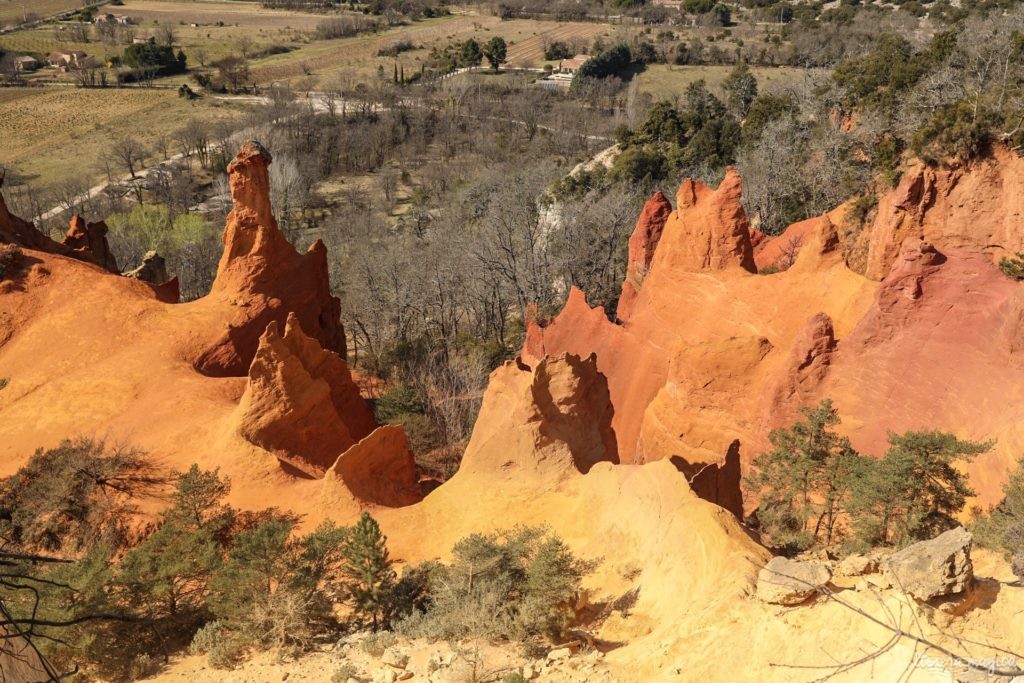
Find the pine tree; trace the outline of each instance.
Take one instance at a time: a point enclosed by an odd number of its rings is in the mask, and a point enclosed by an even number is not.
[[[392,614],[392,600],[396,578],[386,545],[386,539],[377,523],[367,512],[363,512],[357,524],[350,529],[343,550],[345,564],[342,570],[344,578],[346,597],[359,618],[369,619],[374,630],[388,625]]]
[[[971,461],[974,457],[991,449],[993,443],[964,441],[948,433],[930,431],[888,435],[890,446],[882,460],[865,463],[852,478],[851,518],[862,542],[873,545],[882,544],[901,545],[911,540],[930,538],[955,525],[954,516],[962,510],[969,496],[974,495],[964,474],[957,468],[957,464]]]
[[[398,67],[397,63],[396,63],[393,68],[394,68],[393,77],[393,82],[398,85],[399,80]]]
[[[980,543],[1000,550],[1011,561],[1013,572],[1024,582],[1024,461],[1022,461],[1012,473],[1004,488],[1004,499],[988,514],[980,518],[975,529],[975,534]]]
[[[849,476],[860,457],[853,449],[848,439],[838,436],[832,429],[841,422],[830,400],[825,400],[815,408],[802,408],[805,420],[794,423],[791,427],[775,430],[768,436],[774,449],[757,457],[753,463],[754,471],[748,479],[748,484],[761,493],[761,504],[757,512],[764,532],[774,544],[799,549],[805,548],[819,540],[831,543],[834,531],[848,494]]]

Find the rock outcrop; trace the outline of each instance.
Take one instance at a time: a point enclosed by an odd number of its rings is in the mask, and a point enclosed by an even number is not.
[[[831,580],[831,571],[824,565],[815,561],[794,560],[781,557],[773,557],[760,571],[757,581],[757,597],[764,602],[788,606],[798,605],[807,601],[819,592]]]
[[[58,243],[41,233],[33,224],[11,213],[1,192],[0,194],[0,242],[17,245],[29,249],[51,253],[66,255],[67,251]],[[0,189],[3,184],[3,177],[0,175]]]
[[[997,147],[991,157],[962,165],[942,169],[918,162],[904,173],[897,188],[880,198],[876,215],[859,238],[866,252],[865,276],[875,279],[885,278],[899,257],[901,246],[908,238],[922,239],[942,250],[963,249],[989,254],[993,260],[1024,250],[1024,196],[1019,190],[1024,180],[1024,158],[1013,152]]]
[[[832,320],[824,313],[817,313],[808,320],[797,336],[791,348],[788,359],[782,367],[771,393],[772,397],[765,417],[769,430],[789,422],[797,415],[800,407],[807,405],[818,395],[830,367],[837,344]]]
[[[370,433],[376,426],[372,413],[352,379],[346,363],[335,353],[322,349],[317,341],[305,335],[296,316],[289,315],[282,335],[276,321],[268,324],[250,368],[248,384],[239,406],[239,433],[252,443],[272,452],[284,462],[310,476],[320,477],[335,464],[339,456]]]
[[[303,256],[295,250],[278,228],[270,203],[268,167],[272,160],[270,154],[257,142],[247,142],[228,167],[233,206],[224,232],[224,250],[210,296],[233,305],[234,314],[223,334],[200,352],[195,362],[196,369],[207,376],[243,376],[249,367],[263,332],[272,321],[283,325],[288,314],[294,314],[304,330],[325,348],[345,357],[346,349],[344,331],[340,321],[340,301],[330,293],[326,246],[318,239]]]
[[[113,273],[120,273],[120,269],[107,241],[108,226],[102,221],[88,223],[80,215],[76,214],[71,219],[69,229],[62,243],[76,257],[95,264]]]
[[[156,252],[151,250],[146,253],[143,258],[141,263],[135,268],[124,273],[126,277],[142,280],[154,284],[162,284],[168,282],[169,278],[166,266],[165,259]]]
[[[322,486],[325,499],[342,495],[346,492],[361,502],[391,507],[401,507],[418,502],[422,497],[418,484],[416,464],[404,429],[398,425],[385,425],[378,428],[346,450],[325,473]]]
[[[672,210],[670,202],[661,191],[656,191],[644,206],[635,228],[628,242],[628,254],[627,271],[616,310],[616,315],[620,321],[626,322],[632,313],[636,298],[653,260],[656,249]]]
[[[133,269],[124,273],[126,277],[143,281],[150,284],[157,299],[165,303],[178,303],[180,299],[180,284],[177,276],[168,278],[165,260],[155,251],[149,251],[144,256],[140,265]]]
[[[611,427],[612,408],[605,377],[598,371],[594,356],[582,359],[569,353],[539,360],[533,368],[514,361],[507,362],[492,373],[472,438],[466,450],[461,469],[521,476],[542,474],[554,481],[571,472],[587,472],[599,461],[617,462],[615,437]]]
[[[662,268],[683,271],[718,270],[737,267],[750,272],[756,272],[749,222],[740,202],[742,185],[739,174],[731,166],[718,188],[714,190],[700,182],[690,179],[684,181],[678,191],[676,209],[665,225],[663,239],[654,260]]]
[[[922,601],[963,592],[972,584],[974,575],[971,554],[973,536],[961,526],[941,534],[932,540],[916,543],[886,558],[882,563],[883,570],[896,588]]]

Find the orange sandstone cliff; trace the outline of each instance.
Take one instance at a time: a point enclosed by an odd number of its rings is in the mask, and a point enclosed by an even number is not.
[[[53,446],[65,437],[90,436],[132,444],[151,453],[162,465],[182,470],[194,463],[219,469],[232,480],[232,503],[254,509],[275,505],[321,516],[324,487],[331,487],[330,500],[342,519],[366,507],[406,505],[419,499],[415,465],[400,426],[380,433],[338,350],[344,349],[336,299],[330,295],[324,247],[319,243],[302,256],[280,234],[270,209],[267,167],[271,158],[258,143],[248,143],[230,166],[234,205],[225,233],[225,251],[212,294],[187,304],[170,304],[150,282],[104,272],[94,265],[103,230],[76,218],[64,246],[44,239],[31,224],[12,216],[0,205],[0,236],[23,247],[22,263],[6,275],[0,293],[0,376],[9,380],[0,397],[0,475],[9,474],[25,463],[36,448]]]
[[[731,169],[717,190],[688,179],[680,188],[676,206],[659,230],[642,218],[630,244],[653,246],[653,255],[631,248],[631,269],[623,286],[626,314],[611,323],[602,309],[588,306],[584,293],[573,289],[562,312],[549,321],[529,321],[522,357],[526,363],[566,352],[585,357],[594,353],[599,371],[606,376],[614,412],[612,423],[620,461],[627,463],[669,459],[690,476],[699,472],[706,480],[690,484],[707,498],[735,511],[741,499],[738,459],[744,468],[766,445],[768,432],[795,419],[799,408],[832,397],[855,446],[868,453],[884,452],[888,430],[941,429],[979,440],[997,439],[996,449],[970,465],[970,473],[985,503],[999,498],[999,483],[1024,447],[1021,351],[1021,286],[999,273],[994,257],[1024,248],[1024,219],[1019,188],[1024,180],[1024,161],[1004,151],[988,161],[948,171],[913,165],[897,189],[880,199],[876,217],[854,236],[843,229],[845,209],[796,224],[779,237],[752,236],[740,202],[741,180]],[[852,246],[843,239],[866,241],[866,268],[857,273],[846,260]],[[783,271],[758,276],[757,265],[774,265],[784,258]],[[643,214],[658,217],[664,208],[654,197]]]

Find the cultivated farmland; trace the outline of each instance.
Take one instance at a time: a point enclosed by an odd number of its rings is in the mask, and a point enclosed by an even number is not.
[[[0,138],[4,143],[0,150],[0,165],[10,166],[22,174],[37,177],[42,184],[55,186],[72,179],[91,185],[103,176],[96,162],[120,138],[132,135],[150,147],[160,136],[170,136],[192,118],[206,122],[229,121],[241,116],[234,106],[212,98],[204,98],[193,103],[178,98],[174,91],[141,89],[8,88],[0,90]]]

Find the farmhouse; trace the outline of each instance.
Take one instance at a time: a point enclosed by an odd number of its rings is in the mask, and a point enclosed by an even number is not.
[[[106,13],[98,16],[94,19],[94,23],[99,24],[111,24],[130,25],[134,23],[134,21],[130,16],[122,15],[117,15],[110,13]]]
[[[580,68],[591,58],[589,55],[579,54],[572,58],[561,60],[559,63],[558,72],[564,74],[575,75]]]
[[[14,58],[14,65],[16,73],[23,73],[35,71],[39,68],[40,65],[38,60],[30,56],[25,55]]]
[[[49,64],[64,70],[80,69],[92,67],[97,65],[96,60],[85,52],[79,51],[71,51],[67,52],[53,52],[49,54],[48,59]]]

